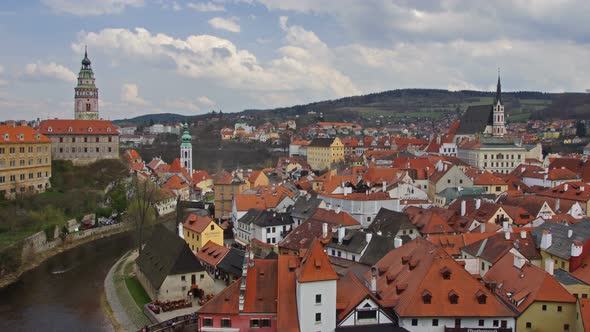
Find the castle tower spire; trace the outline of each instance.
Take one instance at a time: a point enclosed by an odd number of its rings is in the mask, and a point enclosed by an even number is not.
[[[81,67],[78,78],[78,83],[75,89],[75,119],[90,120],[94,120],[99,119],[98,102],[98,89],[96,88],[94,74],[92,69],[90,60],[87,53],[87,48],[85,45],[85,50],[84,57],[81,62]]]
[[[498,103],[498,102],[502,103],[501,98],[501,85],[500,72],[500,68],[498,68],[498,74],[497,87],[495,99],[494,104]]]

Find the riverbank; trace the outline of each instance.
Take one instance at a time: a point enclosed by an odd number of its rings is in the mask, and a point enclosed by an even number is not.
[[[5,287],[19,280],[22,275],[23,274],[35,268],[48,259],[59,254],[84,244],[131,230],[133,225],[125,223],[117,227],[112,227],[103,232],[97,232],[85,237],[73,236],[68,240],[53,248],[38,254],[34,255],[20,266],[17,271],[7,274],[0,279],[0,289]],[[76,233],[71,234],[75,235]]]
[[[137,250],[127,252],[112,266],[104,280],[105,300],[104,304],[104,309],[107,313],[116,331],[136,331],[147,325],[153,324],[144,314],[142,310],[136,303],[129,291],[125,282],[125,277],[132,271],[134,262],[138,255]]]

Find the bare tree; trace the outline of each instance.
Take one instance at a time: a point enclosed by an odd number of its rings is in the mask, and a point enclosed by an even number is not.
[[[159,191],[156,185],[149,179],[141,179],[136,176],[132,177],[131,197],[129,206],[127,211],[129,220],[135,223],[135,227],[139,254],[141,254],[144,241],[145,229],[146,226],[155,222],[156,218],[155,210],[153,205],[157,200],[159,195]]]

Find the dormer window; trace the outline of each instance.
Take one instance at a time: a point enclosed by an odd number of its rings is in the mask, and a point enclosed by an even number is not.
[[[73,131],[72,127],[68,127],[68,132],[72,132]]]
[[[486,304],[487,299],[487,295],[481,290],[478,290],[477,294],[476,292],[476,297],[479,304]]]
[[[52,127],[48,127],[47,131],[48,129],[48,132],[52,132]]]
[[[453,290],[452,289],[449,293],[449,300],[451,304],[458,304],[459,295]]]
[[[89,127],[88,129],[88,133],[89,131],[91,134],[92,130],[92,127]]]
[[[450,280],[451,278],[451,270],[446,267],[445,267],[441,269],[440,272],[444,280]]]
[[[110,133],[111,132],[111,128],[109,127],[107,127],[106,131]]]
[[[431,304],[432,296],[432,295],[428,290],[424,290],[422,293],[422,297],[424,304]]]
[[[23,141],[24,139],[24,135],[23,134],[19,134],[18,137],[20,141]]]
[[[9,141],[9,134],[7,133],[4,134],[4,139],[5,141]]]

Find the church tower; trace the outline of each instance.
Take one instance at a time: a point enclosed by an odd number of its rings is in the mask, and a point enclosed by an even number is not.
[[[180,149],[181,154],[180,159],[181,164],[183,168],[187,171],[190,177],[192,178],[192,142],[191,144],[192,137],[189,132],[188,125],[185,121],[184,127],[184,131],[182,137],[182,141]]]
[[[77,86],[75,88],[75,119],[80,120],[95,120],[99,119],[98,104],[98,90],[95,85],[95,78],[91,66],[91,62],[87,55],[87,50],[85,50],[84,58],[81,62],[82,66],[79,73]]]
[[[502,137],[506,134],[505,119],[504,106],[501,99],[501,87],[500,74],[498,71],[498,76],[497,89],[495,98],[493,106],[493,120],[492,133],[494,137]]]

